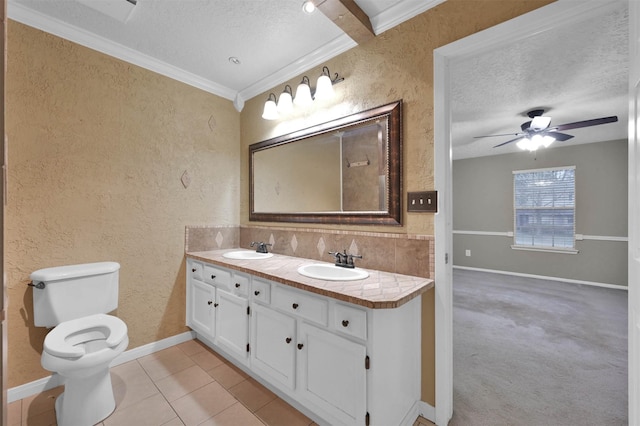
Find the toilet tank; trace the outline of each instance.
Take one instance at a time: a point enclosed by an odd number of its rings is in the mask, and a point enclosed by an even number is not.
[[[95,263],[61,266],[42,269],[33,272],[30,276],[34,286],[44,282],[44,288],[33,287],[34,322],[35,326],[54,327],[62,322],[94,314],[112,312],[118,305],[119,272],[120,266],[117,262],[100,262]]]

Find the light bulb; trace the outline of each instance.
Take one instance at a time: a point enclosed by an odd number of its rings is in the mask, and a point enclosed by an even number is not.
[[[317,99],[327,99],[332,97],[334,93],[333,86],[330,77],[324,74],[318,78],[317,83],[315,97]]]
[[[292,97],[290,93],[285,91],[280,95],[277,106],[277,111],[281,114],[285,114],[291,111],[293,107],[293,102]]]
[[[296,93],[294,100],[294,104],[301,106],[307,105],[311,104],[313,100],[311,94],[309,84],[305,82],[304,78],[303,81],[299,84],[297,88]],[[305,80],[308,81],[308,79]]]
[[[277,106],[275,100],[275,95],[271,94],[265,103],[262,118],[268,120],[276,120],[279,116],[277,109]]]
[[[314,3],[310,0],[308,0],[303,3],[302,8],[305,14],[312,14],[316,9],[316,7]]]

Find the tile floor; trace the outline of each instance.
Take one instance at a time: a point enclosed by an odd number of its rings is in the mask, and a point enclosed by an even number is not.
[[[99,425],[104,426],[188,426],[192,425],[213,426],[317,426],[314,422],[218,355],[199,341],[191,340],[124,364],[112,368],[112,381],[117,406],[115,411]],[[55,398],[63,391],[62,386],[54,389],[8,404],[8,426],[47,426],[56,424],[54,405]],[[429,426],[434,424],[420,417],[412,426]]]
[[[201,343],[194,339],[112,368],[112,381],[117,406],[115,411],[99,425],[104,426],[184,426],[195,425],[212,426],[315,425],[315,423]],[[34,396],[10,403],[8,407],[8,426],[36,426],[56,424],[54,406],[55,398],[63,391],[62,386]]]

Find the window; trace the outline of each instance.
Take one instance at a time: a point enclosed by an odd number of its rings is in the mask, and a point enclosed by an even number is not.
[[[514,248],[530,248],[570,250],[574,249],[575,219],[575,166],[567,167],[518,171],[513,171],[514,181]]]

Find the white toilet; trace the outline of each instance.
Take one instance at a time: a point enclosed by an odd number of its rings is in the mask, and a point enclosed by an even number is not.
[[[115,401],[110,377],[109,364],[128,347],[127,325],[117,317],[105,314],[118,307],[119,264],[115,262],[94,263],[47,268],[33,272],[30,277],[33,283],[34,322],[36,326],[56,327],[45,337],[41,362],[45,369],[59,374],[64,380],[65,389],[55,402],[57,422],[59,426],[89,426],[98,423],[111,414],[115,408]]]

